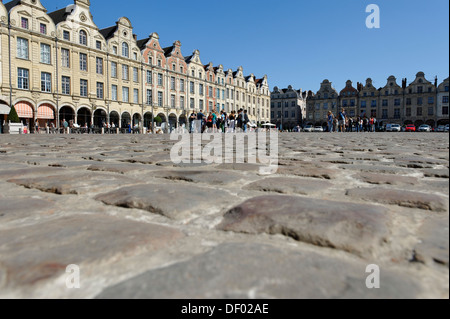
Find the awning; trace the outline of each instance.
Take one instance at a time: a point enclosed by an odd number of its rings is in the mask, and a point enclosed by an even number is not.
[[[19,102],[14,106],[15,108],[19,118],[33,118],[33,110],[30,104],[26,103],[27,102]]]
[[[4,104],[0,104],[0,115],[9,115],[10,111],[10,107],[8,105]]]
[[[44,104],[40,106],[39,105],[37,117],[38,119],[42,119],[53,120],[54,118],[54,113],[53,108],[49,105]]]

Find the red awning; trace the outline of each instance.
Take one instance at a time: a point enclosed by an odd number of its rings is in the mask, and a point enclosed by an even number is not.
[[[14,106],[18,115],[19,118],[33,118],[33,110],[30,104],[26,102],[19,102]]]
[[[39,119],[43,119],[52,120],[55,118],[54,113],[52,106],[51,106],[47,104],[44,104],[40,106],[39,105],[37,117]]]

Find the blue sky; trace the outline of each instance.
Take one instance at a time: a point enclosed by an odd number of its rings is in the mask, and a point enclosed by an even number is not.
[[[140,40],[153,32],[158,32],[162,46],[170,46],[176,39],[181,41],[184,56],[190,55],[195,48],[200,50],[203,63],[223,64],[225,68],[235,69],[242,65],[246,74],[254,73],[258,78],[267,73],[271,90],[274,86],[285,87],[291,85],[298,89],[317,91],[323,79],[328,78],[338,90],[343,89],[346,80],[350,79],[354,82],[365,82],[366,77],[371,77],[377,87],[384,86],[389,75],[397,76],[399,84],[404,76],[411,82],[418,71],[423,71],[432,82],[437,75],[440,81],[449,76],[449,0],[294,0],[269,1],[265,0],[199,0],[193,1],[91,0],[91,10],[98,28],[110,27],[122,16],[129,17]],[[365,23],[368,14],[365,10],[367,5],[374,3],[381,8],[381,29],[367,29]],[[49,12],[64,7],[73,1],[51,0],[41,0]]]

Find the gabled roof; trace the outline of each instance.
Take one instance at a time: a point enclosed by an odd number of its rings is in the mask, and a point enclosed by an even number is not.
[[[143,50],[146,48],[146,45],[150,39],[151,38],[147,38],[139,40],[138,39],[137,44],[138,48],[142,51]]]
[[[188,63],[189,63],[193,56],[192,54],[191,56],[189,56],[185,57],[185,62]]]
[[[13,1],[6,3],[5,6],[8,12],[14,7],[20,4],[21,4],[21,0],[13,0]]]
[[[72,10],[67,10],[68,7],[66,7],[56,11],[48,13],[49,17],[54,21],[55,25],[59,24],[61,22],[66,20],[68,15],[72,14]]]
[[[114,26],[99,30],[99,31],[106,40],[108,40],[113,37],[114,33],[116,32],[118,27],[117,28],[117,24],[116,26]]]
[[[174,46],[170,46],[170,47],[163,48],[164,53],[165,57],[168,57],[174,49]]]

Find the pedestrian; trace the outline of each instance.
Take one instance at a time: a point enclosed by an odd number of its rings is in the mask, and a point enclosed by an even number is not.
[[[341,132],[345,132],[345,125],[346,117],[346,113],[344,108],[342,108],[340,113],[339,114],[339,131]]]
[[[333,130],[334,116],[332,112],[330,111],[328,111],[328,132],[330,132],[330,134]]]

